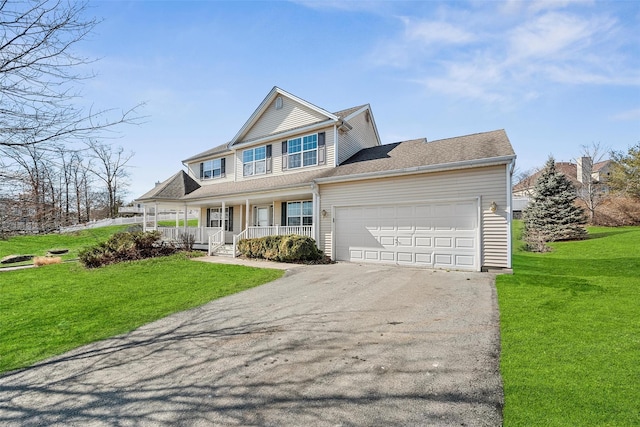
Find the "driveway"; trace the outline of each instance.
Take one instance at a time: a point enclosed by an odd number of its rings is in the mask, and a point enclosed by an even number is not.
[[[502,388],[499,372],[499,333],[494,278],[492,274],[436,271],[382,266],[341,263],[333,265],[303,266],[288,271],[282,279],[149,324],[131,333],[83,347],[33,367],[0,377],[0,425],[155,426],[245,425],[346,426],[496,426],[501,424]]]

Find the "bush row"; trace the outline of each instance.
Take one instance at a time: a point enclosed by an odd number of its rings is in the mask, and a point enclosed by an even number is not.
[[[107,241],[88,248],[83,249],[79,253],[79,259],[87,268],[93,268],[124,261],[130,261],[169,255],[176,253],[179,249],[173,245],[164,243],[160,240],[161,236],[158,231],[150,231],[148,232],[127,232],[117,233],[111,236]]]
[[[306,261],[312,261],[321,259],[323,254],[317,247],[314,239],[308,237],[297,235],[278,235],[259,238],[239,240],[238,249],[241,254],[249,258],[260,258],[275,261],[285,262]]]

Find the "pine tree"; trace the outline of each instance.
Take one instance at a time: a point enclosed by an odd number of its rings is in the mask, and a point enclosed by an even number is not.
[[[566,176],[556,170],[554,158],[550,157],[546,163],[544,169],[535,184],[530,203],[523,213],[524,227],[524,237],[530,249],[536,251],[548,251],[547,242],[566,240],[576,240],[586,238],[586,217],[583,209],[576,205],[575,201],[577,197],[575,188]]]

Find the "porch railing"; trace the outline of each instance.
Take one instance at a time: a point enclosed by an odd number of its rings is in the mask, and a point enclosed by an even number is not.
[[[158,227],[157,229],[161,234],[162,238],[165,240],[179,241],[182,234],[186,233],[194,236],[195,243],[208,244],[210,235],[215,234],[222,230],[220,227],[187,227],[186,229],[183,227]]]
[[[240,240],[264,237],[272,235],[286,235],[293,234],[305,236],[313,238],[313,226],[265,226],[261,227],[249,227],[237,235],[234,235],[233,240],[233,256],[237,256],[237,244]]]
[[[224,230],[220,229],[220,230],[216,232],[209,235],[208,246],[208,255],[211,256],[219,248],[225,245],[225,234]]]

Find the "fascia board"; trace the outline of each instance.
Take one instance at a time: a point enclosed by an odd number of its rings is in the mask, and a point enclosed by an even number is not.
[[[317,112],[326,116],[334,121],[338,120],[337,116],[298,97],[285,91],[275,85],[273,88],[246,122],[230,142],[229,147],[236,145],[241,138],[251,126],[253,126],[258,119],[263,113],[277,95],[285,96]]]
[[[345,117],[343,120],[348,121],[360,114],[368,110],[370,114],[371,123],[373,127],[376,137],[378,146],[382,144],[378,131],[377,125],[376,125],[372,110],[371,109],[370,104],[366,104],[366,105]]]

